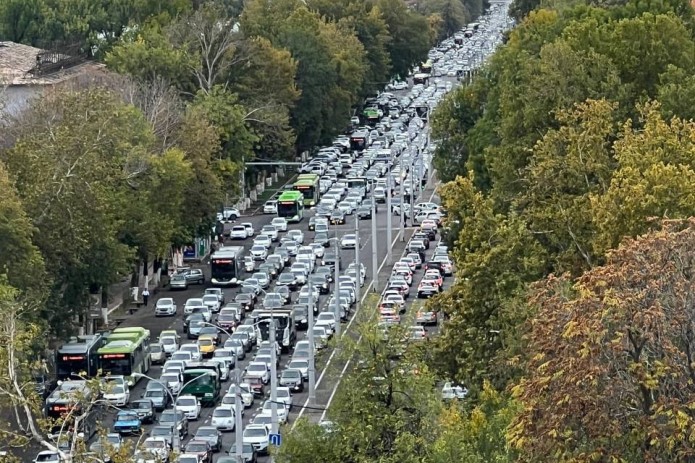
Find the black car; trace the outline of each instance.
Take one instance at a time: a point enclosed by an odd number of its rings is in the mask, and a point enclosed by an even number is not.
[[[310,231],[314,231],[316,223],[316,216],[314,216],[309,219],[308,230]]]
[[[424,243],[425,249],[429,249],[431,240],[428,234],[424,232],[418,232],[414,234],[413,235],[411,239],[414,240],[420,240]]]
[[[155,409],[153,401],[149,399],[144,398],[142,399],[131,401],[130,408],[135,411],[142,422],[150,424],[154,422],[155,416]]]
[[[296,330],[306,330],[308,327],[308,307],[304,305],[295,305],[292,309],[292,314],[295,322]]]
[[[320,294],[328,294],[330,289],[330,284],[328,278],[326,274],[312,274],[309,278],[309,282],[312,284],[314,289],[318,290]]]
[[[241,293],[236,295],[234,301],[242,305],[246,311],[252,311],[255,303],[255,295],[248,293]]]
[[[362,205],[363,206],[358,207],[357,212],[357,217],[362,220],[367,219],[371,219],[372,217],[372,212],[371,207]]]
[[[324,247],[330,247],[330,239],[327,232],[319,232],[315,234],[315,236],[313,242],[321,244]]]
[[[315,216],[322,217],[328,217],[331,215],[332,211],[331,209],[325,206],[320,205],[316,208],[315,212]],[[310,226],[309,230],[313,231],[315,228],[315,222],[312,227],[311,223]]]

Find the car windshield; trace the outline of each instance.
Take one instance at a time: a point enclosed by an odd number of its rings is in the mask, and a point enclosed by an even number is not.
[[[125,391],[124,387],[119,385],[115,385],[110,388],[110,392],[108,393],[115,394],[123,394]]]
[[[159,345],[154,344],[150,346],[150,349],[151,353],[161,353],[162,351],[162,347]]]
[[[233,416],[232,411],[231,409],[225,408],[219,408],[214,410],[213,415],[215,417],[229,417]]]
[[[244,436],[251,437],[263,437],[267,435],[267,430],[264,428],[246,428],[244,431]]]
[[[216,437],[218,432],[215,428],[207,427],[202,427],[197,431],[196,436],[211,437]]]
[[[210,339],[204,338],[198,340],[198,343],[200,346],[207,347],[214,345],[214,342]]]
[[[207,447],[206,445],[202,443],[190,442],[186,447],[186,452],[199,453],[205,452],[207,451]]]
[[[298,379],[300,376],[302,374],[298,371],[293,371],[285,370],[282,375],[284,378],[291,379]]]
[[[145,396],[146,397],[150,398],[157,397],[164,397],[164,391],[160,389],[161,390],[152,390],[146,391]]]
[[[163,427],[159,426],[161,427],[154,427],[151,432],[152,437],[153,436],[170,436],[172,432],[173,431],[169,428]]]
[[[308,366],[308,362],[306,361],[292,361],[289,366],[290,368],[297,369],[307,368]]]
[[[197,403],[196,399],[191,397],[182,397],[177,400],[177,406],[195,406]]]
[[[163,382],[172,383],[179,382],[179,378],[177,375],[173,374],[164,374],[166,375],[162,375],[161,379]]]
[[[173,338],[163,338],[159,341],[164,345],[175,345],[176,343],[175,339]]]
[[[156,439],[158,440],[146,440],[144,443],[144,447],[150,449],[156,449],[165,448],[166,444],[166,442],[162,440]]]
[[[138,401],[134,403],[134,408],[141,409],[146,409],[144,410],[151,408],[151,404],[148,402],[142,401]]]

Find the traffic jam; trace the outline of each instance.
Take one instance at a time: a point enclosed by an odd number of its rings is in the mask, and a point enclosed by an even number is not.
[[[134,462],[228,463],[264,461],[286,427],[302,413],[311,377],[324,369],[335,338],[347,331],[358,310],[374,311],[380,327],[408,321],[411,340],[424,340],[441,321],[438,312],[412,300],[425,299],[447,289],[456,272],[441,235],[447,212],[436,202],[435,179],[430,165],[436,144],[430,140],[428,120],[432,110],[458,83],[460,75],[472,69],[500,43],[507,24],[506,6],[494,4],[483,18],[435,48],[407,82],[394,82],[375,98],[366,100],[364,112],[352,118],[352,128],[301,166],[296,179],[260,208],[258,217],[242,216],[236,209],[226,209],[218,215],[224,242],[209,258],[209,266],[179,268],[148,309],[147,324],[136,319],[105,333],[77,337],[59,348],[56,355],[57,389],[45,391],[45,414],[55,422],[51,434],[65,454],[75,449],[74,437],[82,438],[94,460],[107,462],[118,448],[132,448]],[[379,252],[395,244],[382,239],[387,234],[404,232],[405,241],[388,267],[386,256],[377,263],[369,251],[370,240],[379,240]],[[60,453],[42,449],[33,461],[64,461]],[[377,306],[361,304],[369,290],[380,294]],[[98,377],[104,386],[96,393],[87,380]],[[157,323],[164,323],[168,329],[150,329]],[[379,274],[378,288],[372,276]]]

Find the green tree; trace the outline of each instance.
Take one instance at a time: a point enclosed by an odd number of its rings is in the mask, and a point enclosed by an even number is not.
[[[658,90],[657,99],[660,103],[662,112],[666,119],[677,117],[686,120],[695,120],[695,108],[688,102],[695,101],[695,76],[683,69],[670,65],[660,77],[660,82]]]
[[[8,0],[0,3],[0,34],[5,40],[32,45],[41,37],[42,28],[48,8],[45,0]]]
[[[409,10],[401,0],[377,0],[376,5],[379,9],[391,35],[391,40],[388,45],[389,54],[391,58],[392,68],[392,74],[404,78],[413,67],[425,60],[431,44],[429,36],[430,29],[426,18],[418,13]]]
[[[31,222],[2,162],[0,162],[0,189],[4,192],[3,200],[0,204],[0,274],[5,275],[8,284],[22,291],[27,296],[41,300],[49,277],[45,271],[43,259],[33,240],[37,231]]]
[[[74,317],[83,316],[88,307],[90,289],[105,287],[121,278],[128,268],[132,254],[130,249],[119,241],[123,212],[129,208],[127,191],[138,182],[144,172],[152,137],[147,124],[138,111],[125,105],[114,95],[102,90],[90,90],[81,92],[60,92],[35,100],[28,114],[20,121],[22,134],[13,147],[0,153],[28,214],[37,230],[34,241],[52,271],[54,278],[44,316],[56,333],[65,334],[75,328]]]

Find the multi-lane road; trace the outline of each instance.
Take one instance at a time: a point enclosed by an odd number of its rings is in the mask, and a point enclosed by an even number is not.
[[[404,227],[404,239],[401,240],[400,216],[392,216],[392,242],[387,244],[387,212],[385,204],[380,204],[379,211],[372,220],[376,220],[377,259],[379,287],[375,290],[372,278],[372,225],[370,220],[359,221],[359,244],[360,262],[366,266],[366,280],[359,296],[363,301],[376,292],[380,292],[392,271],[387,259],[387,246],[392,246],[392,260],[396,261],[403,253],[410,236],[415,230],[411,227]],[[317,423],[332,399],[341,377],[346,372],[342,365],[338,365],[340,357],[333,355],[327,348],[316,357],[316,402],[309,403],[307,386],[304,392],[293,394],[293,407],[289,416],[289,427],[301,416]],[[186,336],[183,332],[183,316],[154,318],[153,306],[160,297],[173,297],[180,309],[188,298],[200,296],[205,288],[200,286],[189,286],[189,289],[182,291],[161,290],[150,302],[149,307],[143,307],[125,320],[121,326],[140,326],[149,329],[154,341],[162,330],[176,329],[185,341]],[[194,435],[198,427],[210,422],[213,408],[204,408],[198,421],[189,423],[189,436],[183,440],[184,444]],[[238,219],[238,222],[252,222],[256,231],[270,222],[274,216],[268,215],[257,215]],[[354,215],[350,215],[345,225],[331,226],[331,234],[337,233],[338,238],[355,230]],[[432,177],[422,192],[421,201],[436,200],[436,180]],[[299,229],[305,233],[305,243],[313,241],[314,232],[308,231],[308,221],[306,217],[304,221],[294,225],[289,229]],[[340,257],[346,269],[347,263],[355,261],[355,250],[341,250]],[[251,421],[262,401],[257,400],[252,408],[245,410],[244,427]],[[131,391],[131,398],[139,398],[144,391],[147,381],[143,378]],[[234,442],[235,436],[233,431],[224,435],[223,448],[229,449]],[[349,332],[358,313],[354,309],[348,322],[343,324],[343,332]],[[226,301],[233,300],[237,292],[237,288],[224,288]],[[147,375],[158,379],[161,367],[153,366]],[[237,363],[237,368],[244,369],[253,356],[247,354],[246,359]],[[412,300],[415,296],[418,281],[423,271],[417,271],[417,278],[413,283]],[[234,241],[234,245],[242,245],[246,248],[250,247],[252,238],[242,241]],[[284,354],[280,363],[282,368],[289,360],[290,354]],[[209,277],[209,266],[204,262],[199,265]],[[374,310],[374,306],[360,304],[360,310]],[[298,334],[298,341],[306,338],[306,332],[301,330]],[[323,308],[327,302],[323,295],[318,305]],[[228,381],[222,386],[228,388],[232,381]]]

